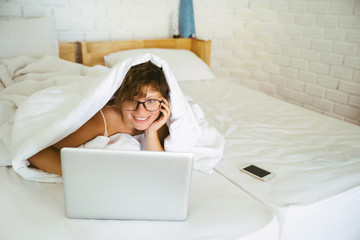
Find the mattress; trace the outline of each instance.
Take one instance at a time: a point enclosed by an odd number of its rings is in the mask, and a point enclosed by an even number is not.
[[[360,201],[360,127],[340,120],[329,117],[274,98],[242,86],[238,83],[222,79],[212,81],[194,81],[184,82],[180,84],[183,91],[197,102],[204,111],[206,118],[226,137],[226,145],[223,159],[216,167],[216,171],[270,209],[276,212],[279,218],[281,239],[360,239],[360,211],[354,210]],[[262,182],[239,171],[240,167],[246,163],[252,163],[274,173],[277,177],[267,182]]]
[[[89,239],[167,239],[217,239],[221,240],[232,239],[252,240],[257,239],[278,239],[279,227],[276,215],[260,204],[216,172],[209,174],[193,171],[189,203],[189,215],[186,221],[173,222],[161,221],[133,221],[111,220],[91,220],[69,219],[65,217],[63,189],[63,185],[57,183],[49,184],[26,181],[18,175],[9,167],[0,167],[0,190],[1,194],[0,203],[0,222],[1,226],[0,239],[50,239],[54,240],[59,239]]]

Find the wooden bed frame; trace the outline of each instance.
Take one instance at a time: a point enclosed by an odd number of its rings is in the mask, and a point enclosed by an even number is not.
[[[114,41],[90,42],[59,42],[59,54],[62,59],[83,64],[87,66],[104,65],[104,56],[114,52],[131,49],[148,48],[160,48],[181,49],[185,49],[194,52],[199,57],[208,65],[210,66],[211,50],[211,41],[207,41],[198,39],[184,38],[178,38],[174,39],[165,39],[143,40]]]

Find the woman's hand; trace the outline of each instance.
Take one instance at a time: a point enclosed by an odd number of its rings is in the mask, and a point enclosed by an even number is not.
[[[146,142],[145,150],[152,151],[164,151],[163,144],[165,138],[168,134],[168,129],[166,125],[165,125],[169,118],[170,118],[171,112],[168,100],[164,98],[164,99],[160,107],[160,113],[161,111],[159,118],[153,122],[147,130],[145,130]]]
[[[145,132],[146,134],[150,134],[157,133],[157,132],[162,126],[166,124],[166,123],[169,119],[171,114],[171,110],[170,109],[168,100],[165,98],[164,97],[162,104],[161,102],[160,110],[160,114],[158,119],[153,122]]]

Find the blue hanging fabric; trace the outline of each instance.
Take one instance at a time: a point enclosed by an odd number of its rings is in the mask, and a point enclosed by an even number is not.
[[[181,0],[180,3],[179,22],[179,30],[180,36],[186,38],[195,37],[195,26],[194,21],[193,4],[192,0]]]

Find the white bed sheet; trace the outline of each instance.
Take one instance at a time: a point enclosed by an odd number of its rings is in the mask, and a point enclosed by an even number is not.
[[[183,222],[149,221],[94,220],[69,219],[65,217],[63,190],[63,185],[58,183],[40,183],[27,181],[14,172],[11,167],[0,167],[0,190],[1,194],[0,203],[0,239],[25,239],[29,240],[48,239],[54,240],[59,239],[75,240],[84,239],[88,240],[95,239],[164,239],[168,240],[175,239],[217,239],[221,240],[232,239],[252,240],[259,239],[278,239],[279,228],[276,216],[223,177],[219,173],[208,174],[195,171],[193,173],[189,204],[189,215],[187,220]]]
[[[197,81],[180,83],[184,93],[194,98],[204,111],[207,119],[213,125],[226,137],[226,143],[224,157],[216,168],[217,171],[278,214],[281,226],[281,239],[360,239],[360,212],[357,208],[360,200],[360,127],[352,124],[328,117],[282,101],[242,86],[234,82],[219,79],[215,81]],[[276,174],[275,178],[265,183],[255,179],[239,171],[239,167],[248,162],[253,163]]]

